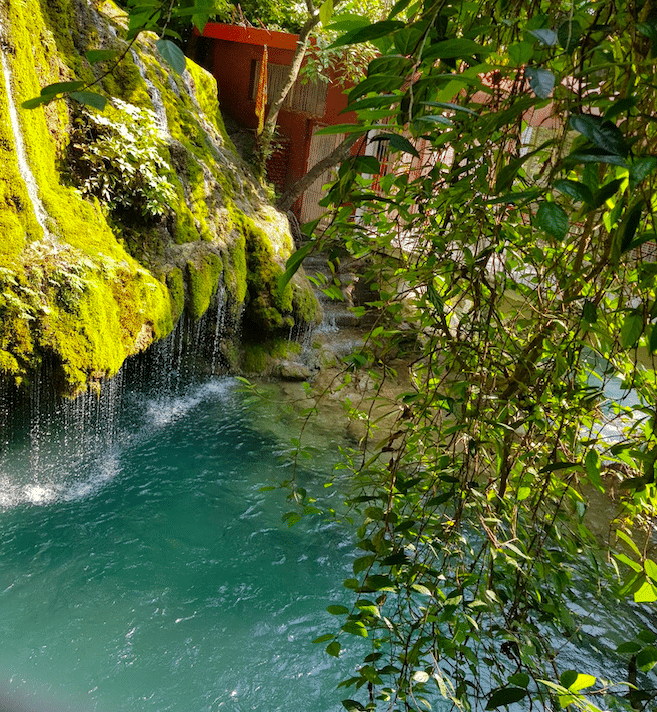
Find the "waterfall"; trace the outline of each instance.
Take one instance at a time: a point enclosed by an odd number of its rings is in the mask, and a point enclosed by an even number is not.
[[[72,501],[91,495],[114,480],[121,472],[121,452],[151,434],[154,428],[161,427],[182,416],[223,384],[218,377],[226,373],[226,361],[221,350],[226,340],[235,338],[238,331],[226,306],[226,288],[222,283],[209,310],[195,322],[184,314],[168,337],[152,345],[147,351],[129,358],[116,376],[103,380],[73,399],[63,397],[57,392],[58,372],[54,363],[45,361],[28,387],[19,391],[8,385],[0,389],[0,509],[22,505],[44,506],[57,501]]]
[[[43,232],[44,237],[52,237],[48,225],[48,214],[40,198],[36,180],[28,162],[21,126],[13,96],[12,76],[5,50],[3,45],[0,49],[0,56],[8,105],[9,115],[14,141],[19,171],[23,179],[33,210],[36,220]],[[5,29],[0,24],[0,33]]]
[[[167,117],[166,110],[160,91],[149,78],[144,64],[136,51],[133,49],[131,52],[134,62],[146,86],[152,104],[156,119],[156,124],[160,131],[166,136],[170,136]]]

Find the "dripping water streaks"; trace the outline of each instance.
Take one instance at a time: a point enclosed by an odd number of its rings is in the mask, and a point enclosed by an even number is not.
[[[30,200],[36,220],[43,232],[44,238],[52,237],[48,225],[48,214],[41,200],[36,180],[28,161],[22,130],[13,94],[13,87],[12,74],[5,49],[0,46],[0,60],[2,68],[10,121],[15,147],[18,166]],[[0,34],[5,30],[0,24]]]

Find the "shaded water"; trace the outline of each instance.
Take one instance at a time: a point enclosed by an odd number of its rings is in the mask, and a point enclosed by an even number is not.
[[[280,460],[282,444],[259,429],[234,380],[209,376],[179,385],[177,389],[130,387],[113,396],[121,401],[118,411],[108,404],[67,406],[39,424],[41,451],[36,459],[28,454],[36,439],[35,432],[15,433],[14,444],[4,452],[0,538],[0,689],[27,700],[47,700],[47,709],[188,711],[215,710],[326,710],[336,708],[336,683],[344,676],[349,656],[338,663],[310,641],[333,627],[325,606],[344,598],[341,580],[349,575],[352,549],[347,533],[336,525],[310,519],[290,529],[280,519],[289,506],[282,491],[262,492],[261,488],[290,474]],[[310,491],[330,462],[319,457],[299,475]],[[95,429],[104,423],[115,435],[100,441]],[[85,439],[92,457],[85,457]]]

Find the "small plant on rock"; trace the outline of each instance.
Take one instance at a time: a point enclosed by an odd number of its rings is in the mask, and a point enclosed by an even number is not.
[[[165,140],[155,122],[155,116],[152,111],[115,99],[113,112],[106,115],[82,109],[77,119],[69,149],[69,168],[73,181],[84,195],[97,197],[110,214],[121,222],[139,217],[148,223],[166,216],[175,197],[174,189],[168,177],[170,168],[164,156]]]

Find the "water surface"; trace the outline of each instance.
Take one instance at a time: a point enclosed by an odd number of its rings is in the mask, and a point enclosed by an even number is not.
[[[256,417],[231,379],[213,378],[164,395],[134,390],[121,393],[121,408],[111,425],[116,436],[107,441],[99,436],[91,414],[66,412],[37,424],[40,440],[28,433],[4,455],[0,541],[0,639],[2,643],[0,682],[13,694],[28,700],[45,699],[57,709],[201,712],[207,710],[323,711],[340,704],[334,688],[348,669],[349,652],[339,663],[310,641],[333,627],[325,606],[345,599],[341,581],[349,575],[352,549],[348,533],[336,525],[311,518],[290,529],[280,518],[290,507],[282,490],[262,492],[262,488],[291,474],[280,458],[285,445],[255,425]],[[311,490],[331,461],[317,457],[298,474]],[[101,409],[101,421],[110,417]]]

